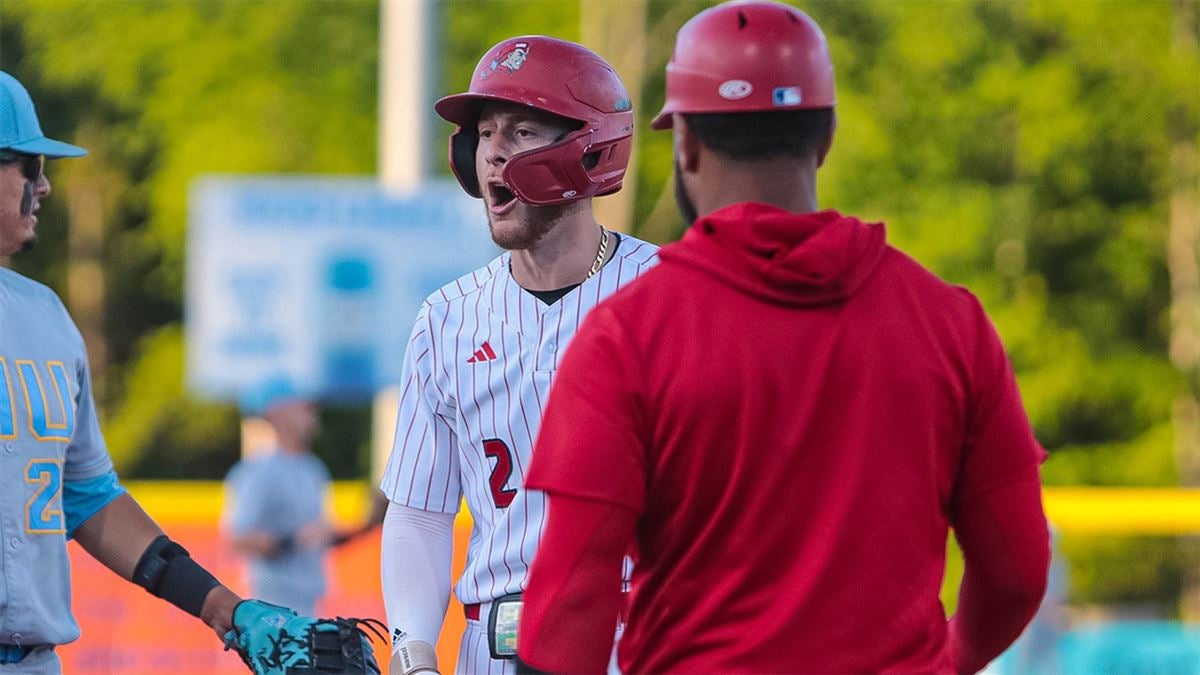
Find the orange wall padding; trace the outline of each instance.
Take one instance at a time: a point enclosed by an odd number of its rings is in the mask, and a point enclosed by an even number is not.
[[[248,671],[234,652],[225,652],[215,634],[198,620],[114,575],[72,542],[70,552],[74,584],[73,609],[82,629],[82,638],[59,649],[66,674],[172,675],[243,675]],[[374,617],[385,620],[379,574],[380,533],[376,531],[331,553],[327,560],[329,592],[318,607],[318,613],[331,616]],[[201,563],[234,590],[243,595],[248,594],[240,560],[221,539],[216,524],[174,523],[160,520],[165,529]],[[438,648],[439,664],[444,672],[452,672],[457,659],[458,641],[465,624],[460,603],[452,599]],[[457,524],[453,578],[457,578],[463,568],[470,525],[468,521]],[[391,646],[375,642],[375,652],[386,674]]]

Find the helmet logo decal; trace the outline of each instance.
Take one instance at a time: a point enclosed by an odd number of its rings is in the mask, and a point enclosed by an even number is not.
[[[775,106],[791,106],[800,105],[802,100],[801,89],[796,85],[791,87],[778,87],[773,90],[772,101]]]
[[[753,86],[748,81],[735,79],[726,81],[719,86],[718,92],[721,97],[730,100],[739,100],[745,98],[751,94],[753,90]]]
[[[578,194],[576,190],[567,190],[562,193],[562,198],[567,199],[574,197]]]
[[[503,52],[490,62],[490,71],[503,70],[511,75],[521,68],[528,57],[529,47],[528,42],[519,42],[512,45],[510,50]],[[486,79],[490,72],[486,71],[481,74],[481,79]]]

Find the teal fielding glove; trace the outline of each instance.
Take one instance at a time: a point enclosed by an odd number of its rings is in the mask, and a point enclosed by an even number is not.
[[[233,614],[233,628],[225,635],[225,648],[235,650],[251,670],[258,675],[314,675],[328,673],[351,675],[379,675],[381,671],[375,659],[369,637],[360,626],[365,626],[386,642],[379,629],[384,625],[376,619],[335,618],[329,619],[300,616],[290,609],[255,600],[244,600],[237,605]]]

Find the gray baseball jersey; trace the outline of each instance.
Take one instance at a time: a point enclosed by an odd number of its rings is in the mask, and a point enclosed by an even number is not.
[[[279,537],[294,535],[303,527],[322,519],[330,481],[328,470],[322,461],[310,453],[289,453],[279,450],[241,461],[232,468],[226,480],[227,498],[226,524],[237,535],[260,531]],[[249,561],[249,579],[252,592],[257,598],[294,609],[301,613],[312,614],[315,601],[324,593],[323,549],[306,548],[271,559],[256,558]]]
[[[62,496],[64,482],[92,480],[110,473],[113,466],[99,431],[83,339],[60,300],[49,288],[6,269],[0,268],[0,486],[0,551],[0,643],[19,645],[62,644],[76,639],[81,632],[72,614],[68,555],[66,547],[68,526]]]

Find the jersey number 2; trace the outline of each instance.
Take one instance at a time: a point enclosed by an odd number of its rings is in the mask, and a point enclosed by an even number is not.
[[[483,442],[484,453],[487,457],[496,459],[496,464],[491,472],[489,481],[491,494],[495,505],[499,508],[507,508],[516,496],[517,490],[505,486],[512,473],[513,464],[511,451],[505,442],[499,439],[488,439]]]
[[[62,510],[54,505],[61,495],[61,467],[57,460],[32,460],[26,465],[25,482],[37,486],[26,505],[27,513],[26,532],[33,534],[59,534],[65,532]]]

